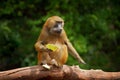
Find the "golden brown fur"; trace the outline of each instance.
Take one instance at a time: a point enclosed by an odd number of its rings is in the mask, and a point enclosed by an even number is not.
[[[68,50],[71,54],[72,55],[79,61],[79,62],[84,63],[84,62],[73,47],[71,43],[69,41],[63,28],[64,24],[64,20],[58,16],[53,16],[49,18],[48,18],[44,25],[43,26],[41,33],[36,43],[35,42],[35,47],[38,52],[38,64],[54,64],[58,66],[61,66],[66,63],[68,56]],[[57,46],[59,48],[55,51],[51,51],[44,46],[48,44],[53,44]],[[61,23],[62,27],[61,26],[62,30],[60,33],[57,33],[57,30],[55,33],[54,30],[55,30],[54,27],[58,21],[58,23]],[[57,64],[52,62],[53,58],[57,63]]]

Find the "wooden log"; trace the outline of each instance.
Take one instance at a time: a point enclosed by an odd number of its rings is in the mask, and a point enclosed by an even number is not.
[[[69,66],[65,65],[61,68],[53,67],[49,70],[46,69],[39,65],[36,66],[26,67],[5,71],[0,72],[0,80],[120,80],[120,72],[105,72],[101,70],[92,70],[94,69],[88,70],[81,69],[77,66]]]

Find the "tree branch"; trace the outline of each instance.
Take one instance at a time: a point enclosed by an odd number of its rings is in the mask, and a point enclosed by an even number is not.
[[[39,65],[35,66],[20,68],[11,70],[5,71],[0,72],[0,80],[120,80],[120,72],[105,72],[101,70],[85,70],[81,69],[77,66],[69,66],[65,65],[61,68],[58,68],[54,67],[50,70],[48,70]]]

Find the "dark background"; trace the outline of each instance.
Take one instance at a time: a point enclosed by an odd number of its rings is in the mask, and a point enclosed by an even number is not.
[[[65,30],[70,40],[76,49],[82,57],[86,62],[87,63],[86,65],[80,64],[72,57],[70,55],[67,64],[70,65],[78,65],[82,68],[87,69],[102,69],[105,71],[120,71],[120,0],[59,0],[61,1],[55,0],[0,0],[0,71],[26,66],[30,66],[38,64],[37,63],[37,53],[34,48],[34,45],[39,35],[42,26],[48,17],[55,15],[57,15],[61,17],[65,20]]]

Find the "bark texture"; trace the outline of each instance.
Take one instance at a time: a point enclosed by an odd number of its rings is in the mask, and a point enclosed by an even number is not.
[[[81,69],[77,66],[69,66],[65,65],[61,68],[58,68],[54,67],[50,69],[52,70],[48,70],[39,65],[35,66],[20,68],[11,70],[5,71],[0,72],[0,80],[120,80],[120,72],[105,72],[101,70],[92,70],[94,69],[88,70]]]

